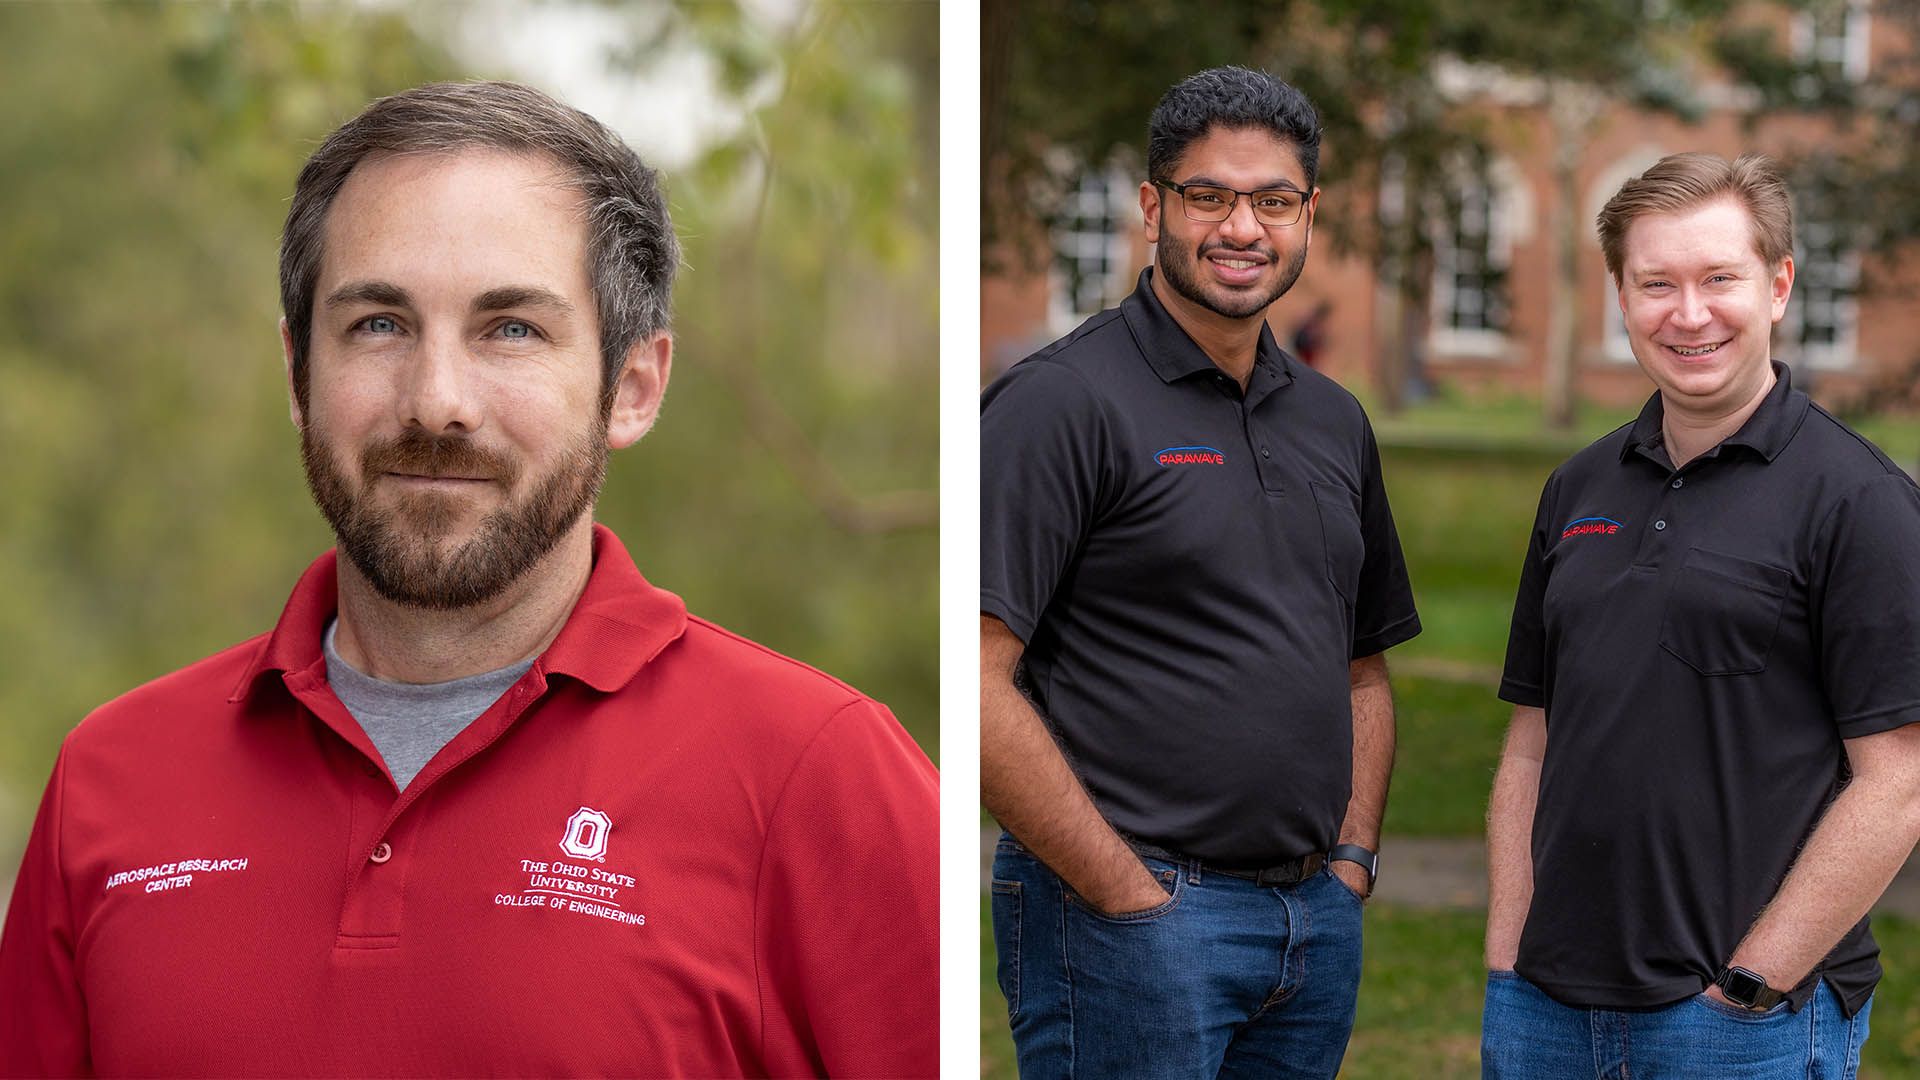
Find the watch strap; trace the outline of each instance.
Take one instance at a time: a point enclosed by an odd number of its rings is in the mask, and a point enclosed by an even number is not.
[[[1366,869],[1370,886],[1377,879],[1378,854],[1358,844],[1342,843],[1334,846],[1328,854],[1328,861],[1348,861],[1356,863]]]

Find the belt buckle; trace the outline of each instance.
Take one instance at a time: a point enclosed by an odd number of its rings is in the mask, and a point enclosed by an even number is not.
[[[1257,872],[1256,883],[1262,887],[1297,884],[1315,875],[1325,863],[1325,856],[1321,853],[1311,853],[1279,866],[1267,868]]]

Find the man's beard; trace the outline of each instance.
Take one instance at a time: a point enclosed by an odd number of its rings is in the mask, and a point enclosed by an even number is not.
[[[1243,319],[1260,313],[1288,291],[1302,272],[1307,253],[1305,244],[1299,247],[1269,293],[1265,295],[1237,292],[1226,294],[1240,299],[1224,303],[1216,301],[1200,281],[1200,257],[1213,250],[1236,251],[1253,249],[1236,249],[1224,244],[1211,244],[1198,253],[1169,230],[1163,230],[1158,245],[1160,253],[1154,262],[1173,290],[1186,299],[1226,318]]]
[[[484,477],[511,492],[521,472],[518,462],[477,446],[463,436],[434,436],[412,427],[396,438],[376,443],[360,455],[360,484],[355,491],[310,423],[301,430],[301,452],[309,488],[337,538],[340,549],[383,598],[408,607],[436,610],[469,608],[495,599],[547,554],[596,501],[607,465],[606,416],[601,414],[582,439],[564,452],[551,472],[535,481],[525,497],[486,514],[468,540],[443,554],[439,544],[459,519],[458,496],[435,492],[385,492],[384,506],[376,507],[374,487],[388,471],[430,476]]]

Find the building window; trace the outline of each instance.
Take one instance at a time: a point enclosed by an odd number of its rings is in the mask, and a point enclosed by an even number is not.
[[[1583,202],[1583,220],[1592,222],[1623,185],[1629,180],[1644,173],[1648,168],[1672,151],[1673,147],[1651,142],[1643,142],[1617,158],[1590,181]],[[1602,272],[1604,300],[1599,310],[1600,340],[1597,354],[1587,353],[1586,360],[1613,365],[1631,365],[1636,362],[1626,332],[1617,289],[1611,272]],[[1589,251],[1596,262],[1600,261],[1601,254],[1597,242]]]
[[[1604,275],[1606,287],[1606,302],[1603,309],[1602,359],[1609,362],[1627,364],[1635,362],[1620,305],[1618,288],[1610,272]]]
[[[1860,257],[1841,228],[1827,222],[1803,221],[1798,229],[1794,297],[1781,334],[1790,358],[1821,370],[1843,370],[1853,367],[1857,358],[1858,294],[1860,279]]]
[[[1435,220],[1439,223],[1434,240],[1433,318],[1433,353],[1436,358],[1504,356],[1508,325],[1507,274],[1511,245],[1508,201],[1484,168],[1464,172],[1456,187],[1452,204],[1435,208]]]
[[[1052,232],[1054,280],[1052,314],[1056,327],[1070,327],[1117,301],[1130,285],[1130,256],[1128,240],[1129,207],[1125,197],[1133,189],[1119,170],[1090,170],[1082,173],[1064,201]]]
[[[1867,0],[1821,0],[1794,16],[1792,35],[1793,52],[1797,59],[1816,68],[1820,76],[1806,76],[1805,84],[1797,88],[1803,97],[1817,97],[1820,80],[1859,82],[1867,76],[1870,62],[1870,18]]]

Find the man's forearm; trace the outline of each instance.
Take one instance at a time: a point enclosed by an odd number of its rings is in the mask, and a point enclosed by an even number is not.
[[[1081,896],[1109,913],[1142,910],[1162,902],[1166,894],[1138,857],[1098,811],[1034,708],[1013,684],[1011,675],[1021,645],[999,621],[983,617],[980,783],[983,803],[996,819]]]
[[[1339,843],[1354,844],[1377,851],[1394,759],[1396,739],[1392,697],[1384,657],[1376,654],[1350,663],[1351,708],[1353,733],[1351,794],[1339,832]]]
[[[1776,894],[1728,960],[1729,966],[1743,967],[1764,977],[1769,986],[1783,990],[1798,984],[1877,901],[1914,848],[1920,829],[1920,792],[1916,792],[1916,770],[1904,764],[1920,747],[1920,732],[1903,730],[1870,737],[1884,742],[1883,759],[1864,769],[1852,743],[1848,746],[1857,768],[1853,781],[1829,805]]]
[[[1537,800],[1545,742],[1545,717],[1542,709],[1523,706],[1515,709],[1504,745],[1489,804],[1487,831],[1489,882],[1488,920],[1485,943],[1485,961],[1490,970],[1510,970],[1516,963],[1519,941],[1530,908],[1532,892],[1531,833]]]

